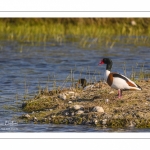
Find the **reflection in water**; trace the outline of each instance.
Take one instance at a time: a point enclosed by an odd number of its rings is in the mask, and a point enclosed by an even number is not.
[[[82,77],[92,82],[97,81],[103,79],[103,73],[105,69],[105,66],[98,67],[99,60],[104,57],[110,57],[113,61],[113,71],[119,72],[124,74],[124,64],[127,76],[130,77],[133,67],[135,71],[140,71],[142,65],[144,64],[144,68],[147,72],[150,70],[149,65],[150,67],[150,47],[134,47],[134,45],[128,45],[124,46],[117,44],[113,48],[109,48],[101,47],[98,49],[92,49],[84,50],[78,47],[77,45],[69,43],[63,43],[55,45],[50,43],[35,45],[29,43],[25,44],[16,42],[14,41],[10,42],[6,42],[2,41],[4,42],[0,42],[1,47],[0,54],[0,114],[1,118],[0,131],[5,132],[111,132],[116,131],[111,129],[103,129],[91,127],[83,126],[54,125],[44,125],[26,124],[20,123],[11,129],[7,129],[4,125],[2,125],[5,121],[9,121],[23,113],[18,107],[19,107],[24,99],[25,93],[29,95],[34,96],[37,91],[39,86],[43,87],[49,86],[50,90],[53,86],[55,80],[56,82],[56,86],[64,86],[64,82],[71,72],[72,70],[75,81]],[[142,130],[130,129],[117,129],[116,132],[128,131],[141,132],[147,131],[146,129]],[[71,86],[71,82],[65,82],[65,86]],[[14,111],[13,106],[15,106],[19,111]]]

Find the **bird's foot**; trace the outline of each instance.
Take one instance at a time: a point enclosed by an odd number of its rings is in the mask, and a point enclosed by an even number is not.
[[[118,100],[122,98],[122,96],[115,95],[114,99]]]
[[[118,95],[118,99],[121,99],[123,97],[119,96]]]
[[[121,99],[122,97],[122,95],[116,94],[115,97],[117,99]]]

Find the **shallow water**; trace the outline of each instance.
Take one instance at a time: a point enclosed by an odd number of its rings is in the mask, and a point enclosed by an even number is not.
[[[122,45],[118,43],[114,45],[114,47],[110,48],[103,46],[96,49],[92,48],[84,49],[79,47],[78,43],[65,42],[63,43],[52,42],[42,43],[32,43],[28,42],[20,43],[16,41],[0,41],[0,118],[0,131],[3,132],[149,132],[149,129],[120,129],[116,130],[112,129],[107,129],[85,126],[59,125],[54,125],[50,124],[46,125],[38,124],[33,124],[19,123],[14,119],[24,113],[19,108],[25,98],[33,97],[37,93],[39,88],[45,88],[47,85],[50,90],[55,86],[71,86],[73,82],[70,82],[71,74],[72,70],[72,75],[75,80],[81,78],[86,78],[89,82],[93,82],[103,80],[103,76],[105,69],[105,65],[98,66],[99,61],[104,57],[110,57],[113,61],[113,66],[112,70],[120,73],[125,74],[130,78],[133,69],[139,73],[144,63],[144,68],[145,72],[150,72],[150,47],[144,46],[137,46],[130,44]],[[124,65],[126,71],[124,71]]]

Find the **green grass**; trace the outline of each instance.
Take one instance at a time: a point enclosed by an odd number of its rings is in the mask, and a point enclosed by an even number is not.
[[[150,18],[43,18],[45,19],[39,18],[10,18],[4,19],[0,18],[0,40],[15,40],[19,42],[45,42],[52,41],[52,38],[56,42],[63,42],[67,41],[72,42],[80,42],[79,46],[86,48],[90,47],[94,45],[100,46],[103,45],[107,46],[111,48],[117,43],[119,42],[122,44],[127,44],[144,45],[149,45],[150,37],[150,28],[149,24]],[[136,25],[132,25],[132,20],[136,21]],[[124,38],[119,38],[122,36],[127,36]]]

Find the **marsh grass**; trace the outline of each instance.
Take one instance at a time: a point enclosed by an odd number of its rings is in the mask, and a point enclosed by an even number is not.
[[[56,18],[46,18],[48,19],[34,18],[23,19],[19,18],[17,19],[0,19],[0,40],[15,40],[19,42],[30,42],[32,43],[37,42],[41,42],[45,43],[53,40],[58,43],[66,42],[68,41],[73,43],[79,41],[79,46],[83,48],[99,47],[104,44],[106,47],[113,48],[115,44],[119,42],[122,44],[129,44],[133,43],[136,45],[150,45],[149,40],[150,42],[150,28],[149,23],[150,19],[148,18],[91,18]],[[133,25],[132,21],[136,22]]]
[[[43,87],[42,89],[39,82],[38,91],[37,93],[40,95],[42,93],[49,94],[49,90],[50,91],[55,95],[64,90],[67,88],[78,90],[80,87],[77,86],[78,80],[81,78],[85,78],[88,82],[88,84],[92,84],[101,81],[103,81],[103,73],[102,75],[100,71],[97,72],[96,69],[93,73],[90,69],[90,67],[86,67],[88,68],[81,68],[80,72],[79,73],[78,78],[75,78],[75,74],[77,70],[75,69],[71,69],[70,72],[66,78],[65,78],[61,84],[57,83],[59,81],[54,74],[51,80],[49,75],[48,78],[47,82],[44,89]],[[149,80],[150,78],[150,72],[146,71],[144,68],[144,64],[140,65],[136,64],[136,66],[132,66],[132,70],[131,74],[129,78],[135,82],[137,82],[141,80]],[[27,83],[25,83],[25,87],[24,100],[28,100],[29,96],[30,97],[29,95]],[[125,62],[123,66],[124,75],[127,76],[126,66]],[[52,83],[52,87],[49,87],[50,83],[51,81]],[[85,72],[84,75],[81,73]],[[86,77],[85,75],[86,73]],[[16,96],[17,98],[17,95]]]
[[[140,69],[139,76],[140,79],[145,79],[145,70],[144,72],[145,68],[144,70],[144,65],[143,63]]]
[[[132,65],[132,70],[130,78],[132,78],[130,79],[135,81],[136,80],[149,80],[150,78],[150,72],[147,70],[145,70],[144,65],[144,64],[139,65],[138,62],[134,68]]]

